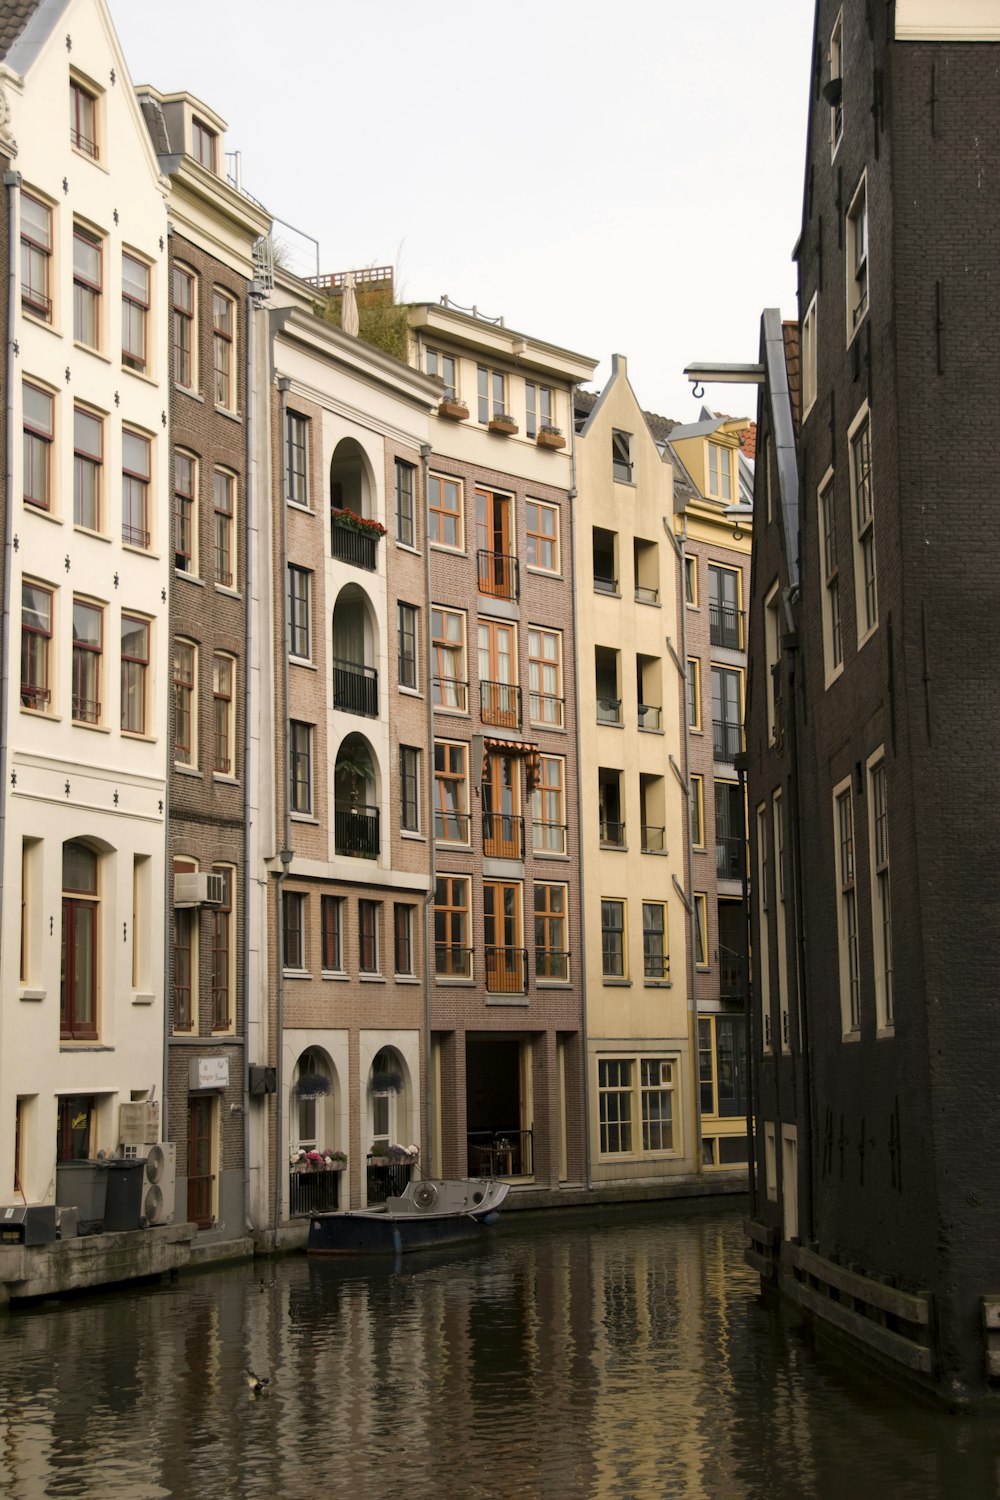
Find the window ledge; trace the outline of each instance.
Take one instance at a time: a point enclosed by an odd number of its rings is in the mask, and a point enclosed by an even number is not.
[[[52,523],[59,525],[63,525],[63,517],[52,512],[52,510],[40,505],[35,504],[29,500],[24,500],[24,514],[36,516]]]
[[[223,773],[213,772],[212,775],[213,782],[222,785],[238,787],[240,784],[239,778]]]
[[[60,1038],[60,1052],[80,1053],[85,1052],[102,1052],[109,1053],[115,1050],[113,1046],[93,1041],[81,1041],[77,1042],[67,1038]]]
[[[160,554],[149,548],[140,546],[122,541],[121,545],[123,551],[135,555],[146,557],[158,562]]]
[[[861,1040],[861,1036],[860,1029],[849,1031],[842,1034],[842,1041],[847,1044],[858,1044]]]
[[[43,989],[25,988],[20,990],[19,999],[25,1002],[37,1002],[44,1001],[47,997],[47,991]]]
[[[289,816],[291,821],[298,824],[309,826],[320,826],[320,820],[316,817],[312,815],[292,812]]]
[[[890,1039],[894,1038],[895,1034],[894,1024],[890,1024],[876,1029],[876,1040]]]
[[[314,672],[318,671],[318,665],[310,659],[289,655],[289,665]]]
[[[285,502],[288,507],[301,513],[316,517],[317,511],[309,505],[295,500],[287,496]]]
[[[31,718],[56,723],[62,722],[62,716],[50,713],[42,709],[33,709],[20,704],[20,713]]]
[[[329,971],[323,970],[320,977],[325,980],[344,982],[349,981],[350,977],[345,971]]]
[[[409,985],[417,985],[421,982],[415,975],[405,975],[397,974],[394,976],[396,984]]]
[[[601,981],[605,987],[632,987],[632,980],[627,978],[618,978],[603,976]]]
[[[74,349],[85,352],[92,356],[97,358],[102,362],[110,366],[112,362],[111,358],[98,349],[83,343],[74,339]]]
[[[529,720],[529,727],[533,730],[548,734],[559,735],[566,736],[569,732],[565,725],[559,726],[547,724],[537,721],[533,721]]]
[[[419,689],[398,684],[398,691],[405,696],[421,700],[424,698],[423,692]]]
[[[546,859],[565,862],[569,862],[570,858],[569,853],[562,853],[554,851],[547,851],[533,850],[534,860]]]
[[[525,564],[525,571],[533,575],[542,577],[561,582],[564,576],[561,572],[557,572]]]
[[[128,375],[152,387],[158,387],[160,382],[150,375],[143,371],[137,370],[128,365],[123,361],[120,367],[123,373]]]
[[[150,1006],[154,1004],[156,998],[154,994],[143,992],[134,992],[132,998],[132,1004],[135,1006]]]
[[[122,728],[120,732],[124,738],[132,742],[153,744],[157,742],[157,737],[143,732],[129,730]]]
[[[286,968],[282,970],[283,978],[290,978],[298,980],[312,978],[311,972],[305,969],[294,969]]]
[[[396,547],[417,556],[423,555],[421,549],[412,544],[403,542],[397,539],[396,542]]]
[[[400,837],[406,840],[423,843],[427,842],[426,835],[418,831],[406,830],[400,830]]]
[[[240,590],[229,586],[216,583],[214,587],[216,593],[235,600],[242,601],[243,596]]]
[[[462,547],[450,547],[444,544],[431,542],[430,547],[431,551],[440,551],[455,556],[468,556],[466,548]]]
[[[109,172],[107,165],[98,158],[83,150],[74,144],[71,136],[71,150],[74,156],[86,162],[91,166],[102,172],[107,176]]]
[[[646,978],[643,982],[645,988],[662,989],[668,989],[673,987],[673,982],[669,980],[658,980]]]
[[[476,982],[474,976],[466,978],[462,977],[434,976],[434,983],[448,988],[469,987],[473,987]]]
[[[173,770],[178,774],[196,779],[204,779],[204,774],[200,769],[181,763],[173,762]]]
[[[87,527],[78,524],[74,522],[74,531],[82,535],[88,536],[96,540],[107,543],[111,542],[112,538],[109,534]]]
[[[359,973],[358,978],[361,983],[374,984],[386,984],[385,976],[380,973]]]
[[[205,581],[197,575],[175,567],[174,571],[177,578],[182,579],[190,584],[200,588],[205,588]]]
[[[572,979],[564,980],[557,980],[536,978],[535,983],[536,988],[541,989],[560,989],[564,990],[571,989],[573,984]]]
[[[185,396],[192,400],[204,405],[205,403],[205,398],[196,388],[183,386],[175,382],[174,389],[177,393]]]
[[[62,337],[61,329],[53,322],[45,319],[25,307],[22,302],[20,311],[22,317],[32,325],[45,330],[60,338]]]
[[[243,424],[243,418],[239,413],[229,410],[217,404],[214,408],[216,414],[234,423],[241,425]]]
[[[72,720],[73,727],[101,734],[111,734],[110,726],[99,724],[92,724],[82,721]]]
[[[484,1001],[488,1007],[506,1006],[524,1008],[530,1006],[530,999],[527,994],[494,996],[487,994]]]

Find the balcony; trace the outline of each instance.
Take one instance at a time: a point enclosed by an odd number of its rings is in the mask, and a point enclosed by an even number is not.
[[[742,975],[742,963],[736,955],[730,955],[721,959],[720,964],[720,997],[725,1000],[744,1000],[744,989]]]
[[[487,946],[485,950],[486,992],[492,994],[522,994],[526,992],[527,970],[527,949],[512,947]]]
[[[742,727],[738,722],[713,720],[713,758],[715,762],[730,764],[742,750]]]
[[[469,1174],[473,1176],[506,1177],[529,1177],[533,1175],[533,1131],[513,1129],[508,1131],[488,1130],[469,1132],[467,1138]]]
[[[665,827],[643,823],[641,827],[641,848],[644,853],[665,853]]]
[[[388,1196],[401,1196],[411,1179],[413,1168],[412,1163],[394,1162],[381,1163],[374,1160],[369,1156],[366,1169],[366,1192],[368,1205],[384,1204]]]
[[[741,880],[745,866],[746,850],[745,840],[738,836],[716,835],[717,874],[719,878],[730,880]]]
[[[521,694],[519,686],[514,684],[485,680],[480,681],[480,709],[482,722],[489,725],[507,728],[521,728]]]
[[[743,650],[744,633],[743,622],[745,613],[732,605],[710,600],[709,607],[710,639],[712,645],[735,650]]]
[[[343,1174],[339,1171],[321,1169],[317,1171],[291,1172],[289,1178],[289,1217],[303,1217],[319,1212],[339,1211],[340,1181]]]
[[[620,699],[599,696],[596,700],[596,717],[599,724],[622,726],[622,703]]]
[[[619,586],[617,578],[603,574],[594,573],[594,590],[601,593],[618,596],[619,592]]]
[[[432,697],[434,706],[446,711],[464,713],[468,712],[468,684],[466,680],[436,676],[432,680]]]
[[[519,599],[519,570],[518,559],[513,556],[479,548],[477,552],[478,586],[479,592],[492,597],[514,600]]]
[[[468,813],[456,810],[439,810],[434,813],[434,835],[436,841],[468,846],[470,842],[470,817]]]
[[[378,674],[375,669],[343,658],[333,658],[333,680],[334,694],[333,705],[335,709],[368,717],[378,717]]]
[[[564,726],[565,716],[565,698],[532,691],[529,696],[529,709],[531,722],[540,726],[560,728]]]
[[[377,564],[377,545],[382,533],[378,522],[365,523],[352,512],[334,510],[331,519],[331,552],[335,559],[369,571],[375,571]],[[347,515],[351,517],[350,521],[346,520]]]
[[[567,843],[567,825],[558,823],[537,820],[533,820],[533,849],[536,854],[565,854]]]
[[[524,821],[522,817],[504,813],[483,812],[483,852],[485,856],[490,857],[520,860],[524,859]]]
[[[625,822],[608,819],[603,814],[600,819],[600,843],[602,848],[625,848]]]
[[[660,706],[639,703],[638,708],[638,727],[639,731],[656,732],[662,731],[662,710]]]
[[[435,943],[435,973],[438,978],[472,978],[472,949],[445,943]]]
[[[335,806],[334,817],[335,850],[337,854],[376,859],[380,851],[380,815],[378,807],[367,805],[352,806],[338,802]]]
[[[658,604],[659,600],[659,592],[658,588],[637,584],[635,587],[635,600],[642,603],[654,605]]]
[[[535,948],[535,976],[537,980],[554,981],[568,981],[570,952],[551,949]]]

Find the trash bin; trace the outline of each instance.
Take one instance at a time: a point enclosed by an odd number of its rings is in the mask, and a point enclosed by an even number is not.
[[[140,1226],[146,1158],[127,1159],[119,1158],[109,1158],[102,1163],[106,1173],[107,1188],[103,1230],[109,1232],[137,1230]]]
[[[56,1164],[56,1202],[58,1206],[75,1207],[78,1211],[78,1234],[83,1235],[98,1233],[102,1230],[105,1213],[108,1182],[105,1162],[97,1160],[71,1160]]]

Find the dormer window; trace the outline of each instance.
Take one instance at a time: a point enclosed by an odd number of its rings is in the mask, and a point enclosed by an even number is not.
[[[733,450],[716,443],[708,443],[708,488],[710,496],[726,501],[731,501],[733,492]]]
[[[216,132],[211,129],[195,116],[192,122],[192,154],[198,162],[213,173],[217,173],[217,149],[218,137]]]

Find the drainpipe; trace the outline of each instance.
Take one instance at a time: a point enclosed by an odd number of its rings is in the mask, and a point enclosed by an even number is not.
[[[277,878],[276,915],[276,931],[279,935],[276,996],[276,1091],[274,1213],[274,1247],[277,1248],[282,1194],[282,1145],[284,1122],[284,1069],[283,1065],[284,1019],[284,964],[282,912],[283,889],[292,860],[289,779],[289,748],[290,734],[288,709],[290,640],[287,601],[287,508],[282,477],[279,481],[279,502],[281,506],[280,555],[280,588],[282,631],[282,707],[284,758],[281,804],[283,842],[279,855],[281,870]],[[285,474],[283,448],[287,411],[287,393],[292,383],[288,376],[278,378],[279,402],[279,475]]]
[[[249,991],[248,980],[250,943],[249,922],[250,851],[249,814],[251,759],[250,755],[252,615],[252,556],[253,452],[255,383],[254,378],[254,340],[255,318],[261,293],[252,289],[247,297],[246,380],[245,424],[246,430],[246,462],[244,488],[244,533],[246,541],[243,584],[244,590],[243,749],[243,781],[242,878],[240,884],[240,907],[242,916],[241,979],[243,1026],[243,1187],[244,1227],[248,1233],[254,1230],[250,1212],[250,1192]]]
[[[3,588],[2,614],[0,618],[0,793],[0,890],[4,882],[7,795],[10,604],[12,564],[13,504],[14,478],[13,470],[14,430],[12,393],[14,386],[14,329],[17,310],[18,244],[18,191],[22,180],[20,172],[10,170],[3,175],[8,199],[8,298],[7,307],[8,329],[5,370],[7,395],[6,416],[5,514],[4,523]],[[2,935],[2,906],[0,906],[0,935]]]
[[[421,508],[423,529],[425,603],[424,628],[426,657],[425,684],[427,722],[426,795],[429,859],[429,888],[424,904],[423,978],[424,982],[424,1083],[421,1102],[421,1139],[426,1164],[423,1175],[433,1177],[433,1134],[431,1122],[432,1090],[431,1070],[432,1060],[432,999],[431,958],[436,890],[436,848],[434,834],[434,715],[432,685],[433,669],[433,651],[431,627],[431,567],[429,538],[427,528],[427,501],[431,444],[425,443],[420,448],[423,504]]]
[[[577,534],[575,502],[578,497],[575,440],[575,386],[570,394],[571,486],[567,493],[570,510],[570,525],[572,582],[571,589],[574,654],[576,661],[575,684],[575,733],[577,800],[577,823],[580,911],[580,933],[581,1035],[584,1121],[584,1180],[587,1191],[592,1190],[591,1107],[589,1040],[587,994],[587,968],[583,929],[584,896],[586,891],[583,830],[584,824],[583,791],[581,769],[580,706],[582,701],[579,652],[577,648],[578,608]]]
[[[171,1139],[169,1115],[169,1075],[171,1055],[170,994],[171,931],[174,909],[172,887],[173,877],[171,851],[171,788],[173,753],[171,737],[168,733],[164,786],[164,815],[163,822],[165,893],[163,918],[162,1007],[162,1068],[160,1122],[160,1137],[164,1142]],[[172,654],[172,631],[175,588],[175,568],[171,565],[169,569],[167,619],[167,648]],[[166,434],[167,452],[172,464],[173,368],[167,405],[167,425]],[[168,262],[174,231],[173,226],[168,217],[167,230]],[[172,700],[172,696],[168,701],[168,731]],[[170,537],[167,548],[172,551],[173,541]],[[6,744],[6,732],[2,740]],[[5,588],[5,599],[9,591]]]
[[[805,1061],[801,1071],[803,1094],[803,1117],[808,1134],[800,1161],[804,1158],[806,1165],[805,1179],[808,1190],[804,1216],[810,1242],[815,1238],[813,1208],[813,1141],[815,1137],[813,1117],[814,1098],[811,1083],[811,1055],[808,1008],[803,993],[805,966],[805,939],[803,930],[801,832],[799,793],[799,760],[797,724],[795,663],[797,658],[798,638],[791,623],[784,642],[788,671],[788,734],[789,738],[791,837],[796,933],[796,994],[799,1028],[800,1057]]]
[[[743,983],[745,1026],[746,1030],[746,1113],[748,1152],[748,1177],[751,1219],[757,1219],[758,1207],[754,1097],[754,1008],[752,1002],[750,975],[751,924],[746,850],[741,861],[741,895],[744,919],[744,952],[741,956],[740,970]],[[743,752],[735,758],[745,823],[749,823],[747,793],[747,753]]]

